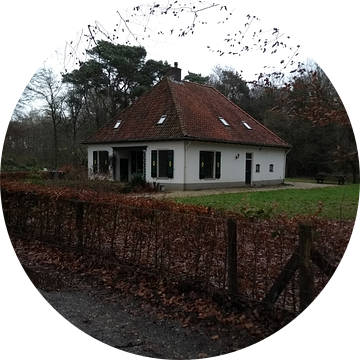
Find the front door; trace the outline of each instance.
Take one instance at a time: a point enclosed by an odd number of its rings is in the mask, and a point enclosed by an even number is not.
[[[251,179],[252,161],[252,153],[246,153],[246,157],[245,172],[245,184],[247,185],[251,185]]]
[[[126,182],[129,181],[128,175],[129,169],[129,163],[128,159],[120,159],[120,181]]]

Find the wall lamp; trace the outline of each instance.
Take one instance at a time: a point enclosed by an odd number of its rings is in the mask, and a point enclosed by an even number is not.
[[[235,157],[235,159],[238,159],[240,155],[238,153]]]

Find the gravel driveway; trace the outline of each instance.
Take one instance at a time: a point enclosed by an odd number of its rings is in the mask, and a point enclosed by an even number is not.
[[[187,191],[176,191],[166,190],[166,191],[154,194],[150,194],[149,196],[161,198],[169,198],[194,196],[213,195],[221,194],[238,193],[244,192],[263,191],[268,191],[290,189],[309,189],[326,187],[333,186],[339,186],[335,184],[322,184],[314,182],[287,182],[284,184],[273,186],[245,187],[231,188],[211,189]]]

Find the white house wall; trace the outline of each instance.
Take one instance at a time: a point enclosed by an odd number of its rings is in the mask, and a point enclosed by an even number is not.
[[[128,144],[128,143],[119,144],[115,143],[90,145],[88,147],[88,161],[89,177],[93,179],[95,177],[92,170],[93,164],[93,151],[108,151],[110,157],[115,153],[116,159],[116,170],[115,179],[120,179],[120,159],[129,159],[129,173],[130,175],[130,170],[131,148],[146,147],[146,172],[145,170],[146,181],[152,183],[156,183],[166,186],[164,188],[183,189],[184,177],[184,146],[183,142],[175,141],[168,142],[164,141],[165,142],[135,143]],[[151,178],[151,150],[174,150],[174,176],[172,179],[164,178]],[[109,179],[113,179],[113,175],[111,171],[111,167],[109,167],[109,173],[107,177]],[[102,175],[96,175],[96,177],[101,177]]]
[[[113,145],[109,144],[96,144],[94,145],[88,145],[88,171],[89,177],[90,179],[99,178],[106,179],[110,180],[113,179],[112,173],[104,174],[94,174],[93,169],[93,152],[96,151],[108,151],[109,157],[112,156],[113,152]],[[110,166],[109,169],[110,171]]]
[[[278,184],[284,183],[285,150],[282,149],[223,144],[200,142],[191,142],[186,147],[185,190],[204,188],[229,187],[245,186],[245,175],[246,153],[252,153],[251,183],[252,186]],[[219,179],[199,179],[199,155],[200,151],[216,151],[221,152],[221,175]],[[260,172],[256,173],[256,164],[260,164]],[[273,164],[273,172],[268,171],[270,164]]]
[[[261,184],[268,185],[282,183],[284,182],[285,172],[286,154],[286,150],[282,149],[270,148],[256,148],[253,158],[253,185]],[[256,173],[256,164],[260,165],[260,171]],[[274,171],[270,172],[270,167],[271,163],[273,166],[273,170]]]
[[[131,151],[128,147],[142,147],[146,146],[146,180],[151,183],[156,183],[162,185],[167,189],[176,189],[183,190],[245,186],[245,175],[246,153],[252,153],[251,186],[279,184],[284,182],[286,151],[285,149],[213,143],[193,141],[164,141],[162,142],[136,143],[126,144],[100,144],[88,146],[88,165],[90,177],[93,178],[92,170],[93,158],[93,151],[108,151],[110,157],[115,153],[117,161],[115,179],[120,179],[119,166],[120,158],[131,158]],[[173,178],[151,178],[151,150],[174,150],[173,169]],[[200,155],[200,151],[206,151],[221,152],[221,175],[219,179],[199,179]],[[113,175],[109,166],[109,170],[108,178],[113,180]],[[260,171],[256,173],[256,165],[260,164]],[[270,172],[270,164],[273,164],[273,172]]]

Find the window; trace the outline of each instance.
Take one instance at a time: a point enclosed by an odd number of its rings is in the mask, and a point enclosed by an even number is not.
[[[275,165],[271,164],[269,166],[269,172],[273,172],[274,170],[274,166]]]
[[[219,120],[226,126],[230,126],[227,122],[223,117],[219,117]]]
[[[207,151],[200,151],[199,168],[200,166],[199,173],[199,178],[202,179],[207,179],[220,178],[221,166],[221,152]]]
[[[174,154],[174,150],[151,150],[151,177],[156,178],[173,178],[173,170]]]
[[[144,151],[142,150],[133,150],[135,151],[131,151],[131,174],[138,173],[145,173],[144,168],[144,162],[145,164],[144,155]]]
[[[163,124],[167,116],[168,115],[162,115],[157,123],[158,124],[160,125]]]
[[[118,129],[121,124],[122,121],[120,120],[119,119],[115,125],[114,124],[114,129]]]
[[[260,164],[256,164],[256,172],[260,172]]]
[[[93,172],[96,173],[107,173],[109,169],[108,164],[109,166],[109,160],[108,151],[93,151]]]
[[[158,165],[159,163],[158,175],[160,178],[163,177],[168,177],[168,155],[168,151],[158,151]]]
[[[248,122],[242,121],[243,125],[249,130],[252,130],[252,128],[250,127],[251,126],[246,123]]]

